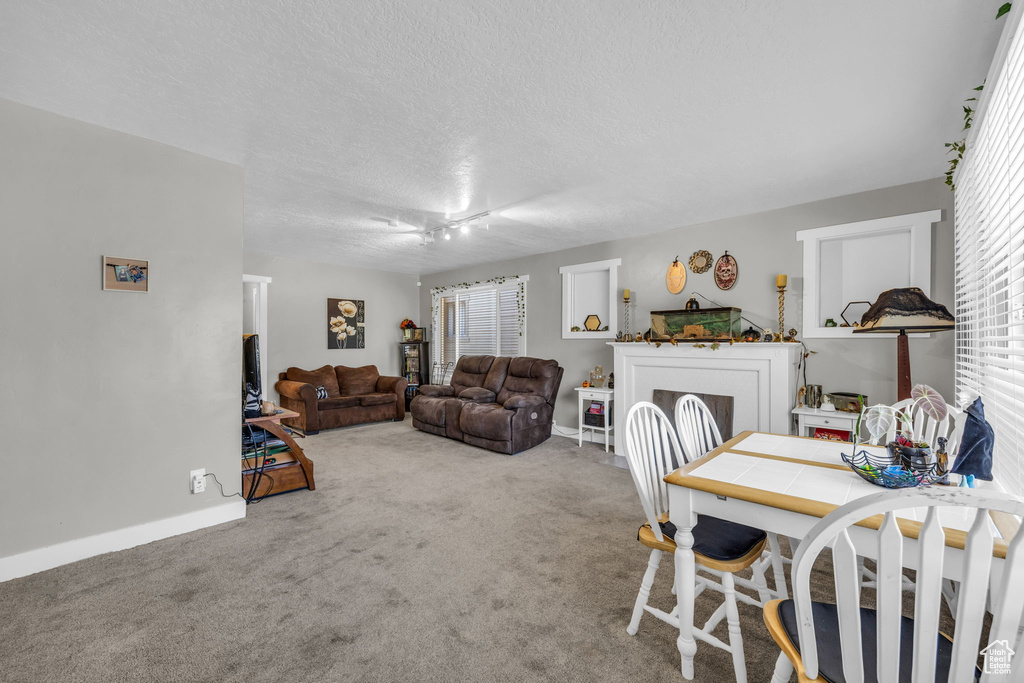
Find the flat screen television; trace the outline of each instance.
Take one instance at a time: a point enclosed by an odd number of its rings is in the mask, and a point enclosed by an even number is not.
[[[260,359],[258,335],[243,335],[243,372],[242,381],[243,413],[246,418],[259,417],[261,413],[262,395],[262,387],[260,367]]]

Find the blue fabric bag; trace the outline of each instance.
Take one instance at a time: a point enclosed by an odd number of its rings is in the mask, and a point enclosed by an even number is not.
[[[994,444],[994,430],[985,418],[983,402],[979,396],[966,410],[967,416],[960,446],[958,457],[952,472],[963,475],[973,474],[975,478],[988,481],[992,480],[992,464]]]

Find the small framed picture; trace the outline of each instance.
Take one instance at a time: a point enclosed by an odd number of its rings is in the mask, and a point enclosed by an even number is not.
[[[148,260],[111,257],[103,256],[102,282],[104,290],[123,291],[148,292],[149,272]]]

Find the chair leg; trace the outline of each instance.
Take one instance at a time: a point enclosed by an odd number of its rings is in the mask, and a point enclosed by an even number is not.
[[[946,602],[952,617],[955,621],[957,615],[958,597],[959,582],[947,579],[942,580],[942,588],[941,593]]]
[[[735,594],[735,587],[733,575],[729,572],[724,572],[722,576],[722,582],[725,594],[726,608],[729,636],[729,645],[733,660],[736,679],[737,683],[746,683],[747,679],[746,674],[745,661],[738,609]]]
[[[773,533],[768,534],[771,550],[771,560],[775,584],[775,591],[779,599],[788,599],[788,589],[785,576],[783,558],[779,542],[779,538],[777,534]]]
[[[627,633],[634,636],[637,633],[640,621],[648,601],[651,588],[660,563],[662,552],[661,550],[653,549],[651,553],[647,569],[645,572],[635,604],[631,620],[627,628]]]
[[[767,602],[773,598],[773,593],[768,588],[765,573],[766,568],[762,562],[758,562],[751,566],[752,572],[752,580],[760,602],[762,606]]]
[[[771,683],[789,683],[794,670],[792,663],[785,654],[780,653],[775,666],[773,675],[771,679]]]

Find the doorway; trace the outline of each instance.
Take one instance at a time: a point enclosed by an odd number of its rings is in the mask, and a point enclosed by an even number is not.
[[[268,336],[267,313],[268,287],[272,280],[271,277],[243,274],[242,294],[243,300],[243,335],[256,334],[259,338],[259,346],[260,378],[263,396],[267,397],[269,386],[267,382]]]

